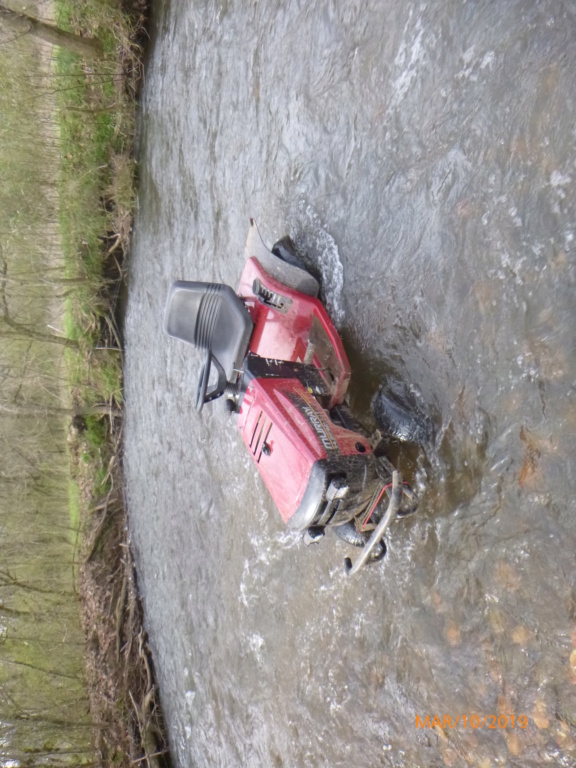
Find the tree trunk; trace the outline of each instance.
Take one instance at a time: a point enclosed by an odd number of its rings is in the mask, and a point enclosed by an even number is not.
[[[71,348],[78,348],[79,345],[77,340],[37,331],[36,329],[26,325],[18,323],[11,318],[8,307],[8,302],[6,294],[6,286],[8,279],[8,264],[2,253],[1,245],[0,247],[0,322],[5,324],[2,335],[5,338],[14,337],[25,338],[31,340],[51,343]]]
[[[93,59],[102,56],[102,45],[97,39],[85,38],[61,29],[22,12],[13,11],[0,1],[0,19],[14,32],[19,35],[28,33],[45,42],[64,48],[85,58]]]
[[[77,340],[68,338],[63,336],[58,336],[37,331],[31,327],[17,323],[5,314],[0,319],[0,321],[5,323],[10,330],[1,332],[1,336],[6,339],[11,337],[14,338],[26,339],[34,341],[50,343],[70,348],[77,349],[79,345]]]
[[[72,408],[18,404],[13,404],[0,402],[0,417],[5,416],[16,416],[21,419],[28,418],[32,418],[36,419],[51,416],[69,416],[110,415],[117,418],[122,416],[122,409],[106,404],[99,404],[82,407]]]

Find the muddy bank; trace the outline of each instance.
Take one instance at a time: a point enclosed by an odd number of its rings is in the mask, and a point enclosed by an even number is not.
[[[80,486],[85,507],[89,512],[84,522],[83,539],[80,547],[78,584],[82,623],[86,638],[86,679],[95,734],[96,763],[104,768],[108,766],[131,766],[136,760],[156,768],[170,766],[170,762],[162,713],[160,709],[152,659],[143,622],[143,609],[139,598],[133,560],[129,542],[127,517],[123,491],[122,470],[122,416],[110,418],[110,436],[114,450],[108,469],[111,490],[96,502],[92,496],[92,480],[89,467],[80,470]],[[81,435],[73,435],[72,456],[77,467],[81,467],[84,447]]]

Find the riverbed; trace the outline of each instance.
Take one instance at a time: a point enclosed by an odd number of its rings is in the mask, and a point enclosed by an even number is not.
[[[156,3],[155,31],[142,102],[139,205],[132,256],[126,328],[126,478],[131,534],[172,748],[178,766],[478,766],[573,766],[576,762],[576,403],[576,240],[576,7],[563,2],[405,3],[392,0],[271,4],[174,0]],[[434,443],[421,451],[398,447],[394,457],[422,497],[418,515],[394,524],[385,560],[350,579],[343,568],[348,546],[332,537],[309,549],[284,527],[225,409],[217,402],[196,414],[194,406],[201,354],[163,334],[163,316],[168,287],[176,278],[238,283],[250,216],[255,217],[268,244],[288,232],[323,277],[323,297],[354,365],[350,401],[356,414],[373,427],[370,402],[378,387],[405,386],[434,424]]]

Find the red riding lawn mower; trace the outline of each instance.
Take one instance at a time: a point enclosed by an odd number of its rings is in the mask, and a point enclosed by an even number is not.
[[[179,281],[170,287],[165,316],[166,332],[205,351],[205,361],[199,377],[196,406],[200,412],[205,404],[223,396],[229,411],[236,415],[238,430],[287,527],[304,533],[306,544],[320,540],[328,526],[347,542],[363,548],[354,565],[348,557],[345,564],[351,575],[366,562],[381,559],[387,551],[383,537],[392,520],[416,511],[416,496],[382,452],[383,442],[379,432],[373,440],[354,417],[345,401],[352,371],[340,338],[318,296],[319,283],[305,268],[290,238],[285,236],[268,251],[252,219],[246,246],[246,262],[237,292],[225,284]]]

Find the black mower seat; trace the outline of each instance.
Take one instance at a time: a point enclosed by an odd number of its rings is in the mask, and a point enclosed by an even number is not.
[[[235,371],[241,368],[248,346],[253,327],[253,322],[246,307],[229,285],[199,282],[177,281],[171,285],[168,297],[165,318],[165,329],[169,335],[189,343],[201,349],[209,350],[223,368],[229,382],[235,381],[236,377]]]

